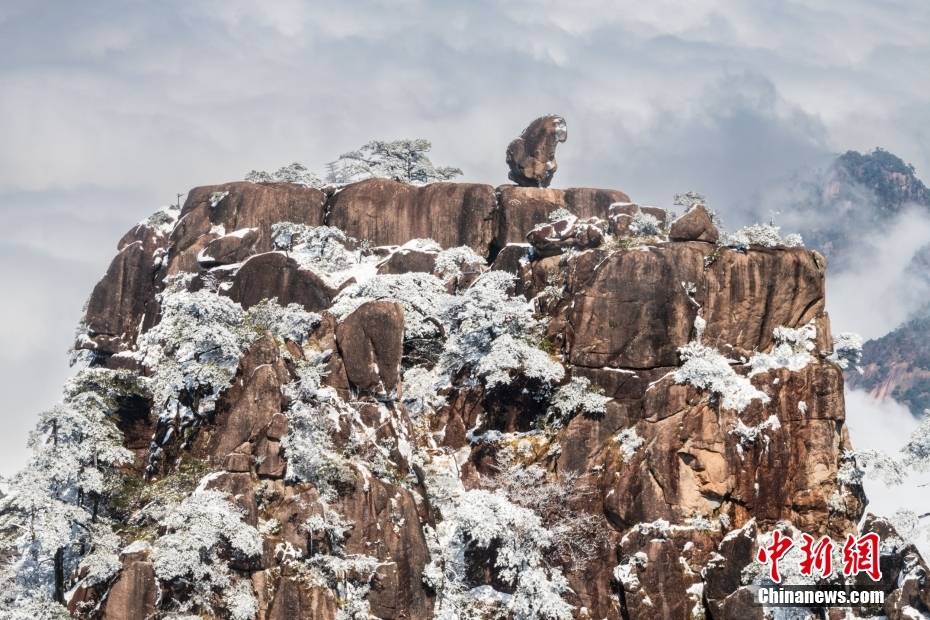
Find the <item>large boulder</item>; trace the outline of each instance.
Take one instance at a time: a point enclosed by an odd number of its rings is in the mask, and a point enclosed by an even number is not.
[[[703,241],[711,243],[716,243],[719,237],[719,232],[713,221],[711,214],[703,205],[696,205],[690,209],[683,215],[672,222],[669,231],[669,238],[673,241]]]
[[[513,140],[509,145],[506,152],[506,161],[509,167],[508,177],[520,186],[537,187],[548,187],[557,169],[555,154],[557,145],[567,140],[567,126],[563,117],[555,115],[548,115],[536,119],[522,132],[521,136]]]
[[[328,308],[338,291],[311,270],[300,267],[295,260],[280,252],[270,252],[252,257],[246,261],[236,273],[231,286],[227,292],[230,298],[248,308],[265,299],[276,298],[279,304],[299,303],[307,310],[317,312]]]
[[[116,353],[130,346],[135,338],[141,321],[154,295],[152,257],[145,249],[141,242],[135,242],[123,248],[112,261],[105,276],[95,287],[88,302],[85,317],[85,321],[90,341],[77,343],[77,347],[89,349],[104,354]]]
[[[360,306],[345,318],[336,328],[336,341],[345,365],[345,371],[351,384],[359,391],[380,396],[388,396],[396,392],[400,375],[400,364],[403,351],[404,319],[403,308],[398,303],[390,301],[371,301]]]
[[[413,248],[400,248],[378,264],[377,269],[378,274],[393,275],[415,272],[432,273],[440,252],[434,250]]]
[[[160,593],[158,584],[155,577],[154,566],[149,556],[148,545],[139,545],[139,550],[132,550],[128,553],[124,552],[121,557],[122,567],[116,579],[110,588],[102,607],[102,618],[147,618],[155,616],[157,599]]]
[[[494,233],[493,217],[497,205],[494,190],[490,185],[459,183],[435,183],[420,187],[385,179],[368,179],[347,186],[336,193],[330,201],[327,223],[341,229],[348,235],[375,245],[401,245],[415,238],[431,238],[444,248],[468,245],[480,255],[486,255]]]

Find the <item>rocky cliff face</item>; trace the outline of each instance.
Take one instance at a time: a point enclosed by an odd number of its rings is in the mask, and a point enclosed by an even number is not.
[[[83,383],[110,397],[108,415],[129,455],[118,464],[117,482],[94,496],[112,531],[108,545],[87,543],[107,561],[63,560],[68,604],[74,616],[116,619],[193,614],[202,617],[283,619],[298,618],[763,618],[765,608],[751,606],[751,585],[761,583],[755,552],[774,528],[842,538],[856,530],[865,506],[844,421],[843,373],[834,362],[829,322],[824,310],[825,263],[817,253],[761,237],[726,246],[701,206],[674,220],[659,209],[638,208],[620,191],[440,183],[421,187],[376,179],[324,191],[289,184],[234,183],[193,189],[180,212],[164,211],[129,231],[107,273],[92,293],[76,352],[89,360]],[[849,610],[855,616],[907,617],[908,609],[930,611],[926,569],[912,547],[891,543],[883,552],[888,600],[885,610]]]

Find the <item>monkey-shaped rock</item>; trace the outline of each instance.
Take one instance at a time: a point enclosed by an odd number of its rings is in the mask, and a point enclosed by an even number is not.
[[[506,160],[510,170],[508,177],[518,185],[532,187],[548,187],[557,169],[555,153],[558,144],[567,140],[567,126],[563,117],[556,115],[548,115],[536,119],[522,132],[521,136],[512,141],[507,148]]]

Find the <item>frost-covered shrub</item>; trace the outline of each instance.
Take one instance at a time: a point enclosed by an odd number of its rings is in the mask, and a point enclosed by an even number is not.
[[[249,308],[245,313],[243,319],[243,326],[258,336],[262,335],[267,331],[280,340],[288,339],[299,343],[306,339],[316,326],[320,324],[321,318],[318,314],[306,311],[300,304],[292,303],[285,306],[278,304],[276,298],[263,300]],[[249,340],[247,335],[244,340]]]
[[[353,414],[330,388],[321,391],[311,403],[300,401],[293,402],[288,411],[288,431],[282,442],[287,459],[287,480],[310,482],[317,486],[322,496],[332,498],[339,490],[354,481],[354,473],[347,459],[337,450],[333,441],[333,435],[338,432],[340,417]]]
[[[721,245],[733,247],[744,250],[754,245],[768,248],[781,247],[803,247],[803,241],[800,235],[792,234],[782,237],[780,233],[780,227],[772,224],[754,224],[739,229],[731,234],[724,234],[721,241]]]
[[[327,274],[343,271],[352,267],[361,260],[359,253],[346,247],[356,244],[355,240],[347,236],[341,229],[328,226],[312,226],[290,222],[279,222],[272,225],[272,242],[277,249],[284,250],[302,266]]]
[[[475,549],[494,550],[496,557],[494,567],[498,577],[514,589],[512,595],[498,599],[510,617],[519,620],[541,619],[566,620],[572,617],[572,608],[561,596],[569,586],[559,570],[544,566],[543,551],[551,542],[551,535],[542,525],[538,516],[528,509],[515,505],[501,495],[483,490],[471,490],[459,494],[441,510],[442,518],[434,530],[426,528],[431,560],[424,570],[424,579],[437,593],[436,617],[449,620],[471,617],[474,598],[470,596],[466,577],[470,551]]]
[[[161,236],[168,236],[172,231],[180,216],[180,206],[171,204],[163,207],[140,222],[140,225],[149,227],[153,229]]]
[[[342,184],[373,177],[393,179],[407,183],[420,184],[449,180],[463,173],[460,169],[452,167],[435,167],[427,155],[432,146],[429,140],[418,138],[392,141],[373,140],[356,150],[345,153],[336,160],[327,164],[328,171],[327,180],[333,183]]]
[[[602,390],[591,386],[590,380],[586,377],[578,376],[572,378],[570,382],[558,388],[550,402],[550,412],[554,420],[563,421],[576,414],[582,414],[590,416],[600,416],[606,414],[606,405],[610,399],[602,394]]]
[[[630,459],[643,444],[644,440],[639,436],[634,428],[628,428],[619,432],[614,438],[617,442],[626,459]]]
[[[654,236],[662,234],[661,224],[657,218],[650,214],[638,210],[632,217],[629,227],[630,234],[634,236]]]
[[[869,449],[848,452],[844,463],[838,471],[838,479],[841,483],[849,485],[859,484],[864,477],[877,479],[889,485],[899,485],[907,475],[906,468],[901,461],[877,450]]]
[[[786,368],[792,371],[798,371],[802,369],[814,360],[811,353],[815,348],[816,329],[813,320],[802,327],[794,329],[782,326],[775,329],[773,333],[775,345],[771,353],[757,353],[749,359],[750,376],[778,368]]]
[[[925,471],[930,470],[930,411],[925,410],[922,420],[913,432],[902,449],[904,463],[918,471]]]
[[[760,437],[764,437],[767,445],[768,437],[763,433],[767,430],[775,431],[781,428],[781,424],[777,416],[773,414],[757,425],[753,426],[746,425],[743,421],[738,419],[734,427],[730,430],[730,434],[734,435],[738,440],[737,448],[741,455],[743,448],[751,447]]]
[[[367,598],[372,580],[380,564],[376,558],[365,554],[347,554],[344,548],[344,539],[353,524],[328,507],[324,499],[323,513],[310,516],[300,529],[310,537],[307,555],[288,542],[279,543],[275,550],[275,557],[301,580],[332,591],[339,605],[336,620],[369,620],[370,608]]]
[[[180,612],[213,611],[217,594],[228,600],[222,607],[227,607],[231,613],[239,613],[252,607],[248,600],[252,588],[237,585],[229,568],[227,554],[231,552],[248,558],[259,556],[262,550],[261,538],[257,530],[243,521],[243,516],[238,508],[229,502],[225,493],[213,490],[197,490],[167,514],[160,524],[166,532],[154,542],[152,557],[155,574],[160,581],[183,588],[186,595],[174,597],[170,600]]]
[[[557,222],[557,221],[569,218],[574,218],[575,216],[567,209],[563,207],[559,207],[548,214],[548,221],[551,222]]]
[[[550,384],[560,381],[565,374],[562,365],[552,360],[549,355],[540,349],[514,337],[509,334],[503,334],[492,341],[489,351],[475,365],[473,375],[482,379],[486,387],[490,389],[502,385],[508,385],[517,375],[543,383]]]
[[[437,372],[419,366],[407,370],[403,376],[403,384],[402,400],[409,414],[415,418],[431,410],[437,409],[446,403],[446,398],[437,393],[443,381]]]
[[[162,316],[160,322],[139,337],[135,358],[152,371],[152,390],[155,407],[162,417],[191,418],[212,413],[219,391],[229,383],[234,375],[245,344],[240,334],[244,316],[241,306],[228,298],[206,291],[187,292],[184,288],[184,280],[179,279],[170,283],[160,297]],[[193,408],[195,400],[199,400],[196,412]]]
[[[583,568],[585,564],[602,556],[609,539],[610,528],[596,516],[579,508],[571,499],[597,493],[594,489],[579,480],[577,474],[565,472],[554,474],[537,465],[526,465],[511,457],[512,450],[501,450],[496,454],[502,471],[494,480],[500,491],[514,503],[535,512],[552,537],[552,545],[546,552],[546,557],[554,559],[553,564],[565,562],[577,568]]]
[[[844,370],[857,368],[862,356],[863,340],[861,336],[855,333],[849,332],[842,332],[833,338],[833,353],[827,359],[837,364],[840,368]]]
[[[433,275],[422,273],[407,273],[396,275],[378,275],[365,282],[350,285],[337,296],[329,311],[341,320],[367,301],[384,299],[396,301],[402,305],[404,310],[405,339],[430,338],[439,336],[442,332],[442,310],[448,295],[442,282]]]
[[[258,603],[249,580],[238,580],[226,590],[224,598],[224,605],[229,614],[230,620],[252,620],[256,617],[258,610]]]
[[[80,569],[84,573],[83,584],[87,586],[94,586],[108,581],[119,571],[122,565],[119,556],[119,551],[121,544],[120,538],[115,534],[109,526],[96,523],[92,523],[90,527],[95,531],[93,537],[93,546],[89,553],[81,560]]]
[[[296,379],[283,386],[283,393],[292,401],[314,402],[320,396],[319,392],[322,387],[323,381],[328,372],[326,365],[332,352],[328,350],[295,362],[294,372]]]
[[[707,202],[705,196],[699,193],[692,191],[688,191],[681,194],[675,194],[673,198],[673,204],[678,207],[682,207],[685,212],[686,211],[697,205],[703,205]]]
[[[245,176],[245,180],[250,182],[257,183],[285,182],[294,183],[316,188],[322,187],[323,183],[317,175],[298,162],[294,162],[280,168],[273,173],[269,173],[265,171],[252,170]]]
[[[213,413],[217,399],[234,377],[242,354],[250,345],[267,331],[279,338],[302,340],[319,321],[319,316],[305,311],[295,303],[282,308],[273,300],[267,300],[246,311],[236,302],[207,290],[192,292],[185,290],[186,278],[182,277],[168,281],[166,288],[159,296],[161,307],[161,321],[139,337],[134,357],[151,371],[150,386],[154,408],[159,420],[150,457],[151,468],[161,457],[161,447],[174,439],[176,434],[181,433],[185,442],[190,440],[202,421]]]
[[[770,400],[767,395],[754,387],[748,378],[737,374],[730,365],[730,361],[715,349],[695,342],[691,342],[678,350],[684,364],[674,374],[674,378],[677,383],[686,383],[703,390],[707,390],[718,396],[723,407],[741,412],[749,405],[751,401],[757,399],[765,404]]]
[[[477,254],[468,246],[461,246],[441,251],[438,255],[434,267],[434,273],[445,282],[455,280],[461,277],[464,272],[477,272],[487,265],[485,259]]]
[[[534,317],[532,306],[523,298],[509,294],[515,277],[503,271],[490,271],[483,274],[462,294],[449,298],[444,315],[450,333],[440,363],[444,375],[453,376],[464,368],[469,368],[472,380],[482,379],[488,387],[508,383],[517,373],[546,383],[559,382],[564,375],[564,368],[531,343],[539,341],[542,329],[541,323]]]

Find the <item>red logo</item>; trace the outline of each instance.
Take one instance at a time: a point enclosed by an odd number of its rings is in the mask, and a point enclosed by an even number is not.
[[[853,535],[849,535],[843,547],[843,575],[855,575],[864,572],[870,576],[873,581],[880,581],[882,574],[880,568],[880,539],[876,533],[868,533],[856,539]]]
[[[804,542],[800,549],[804,556],[800,563],[800,572],[804,575],[813,575],[815,571],[823,577],[829,577],[832,573],[832,551],[834,547],[833,541],[825,535],[814,544],[815,539],[811,536],[805,533],[801,535]]]
[[[778,563],[794,544],[792,538],[783,536],[780,531],[776,530],[773,533],[773,540],[772,544],[766,547],[760,547],[757,555],[757,559],[761,564],[770,563],[770,578],[776,583],[780,583],[781,577],[778,567]]]
[[[843,561],[842,572],[844,576],[854,576],[864,572],[874,581],[879,581],[882,575],[880,567],[880,537],[875,533],[868,533],[859,537],[849,534],[842,548]],[[802,557],[798,563],[801,575],[829,577],[833,574],[833,560],[832,553],[835,547],[835,542],[826,536],[817,539],[804,532],[800,549]],[[768,565],[770,579],[777,584],[781,582],[779,563],[795,544],[794,539],[775,529],[772,533],[772,543],[758,549],[757,562]]]

